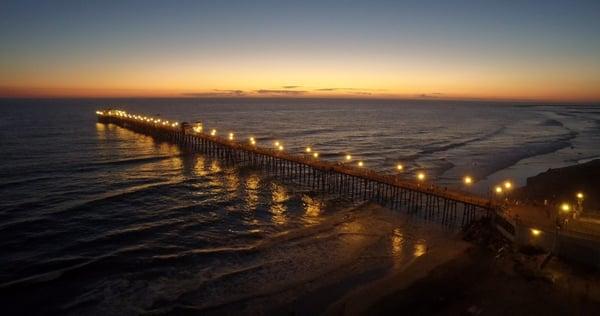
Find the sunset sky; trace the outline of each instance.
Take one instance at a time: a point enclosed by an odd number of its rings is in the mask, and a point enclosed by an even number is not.
[[[19,1],[0,1],[0,97],[188,96],[204,97],[251,96],[419,98],[460,98],[595,102],[600,101],[600,1],[293,1]]]

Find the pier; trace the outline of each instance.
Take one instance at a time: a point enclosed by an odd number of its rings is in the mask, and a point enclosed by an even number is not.
[[[112,124],[179,145],[191,151],[207,154],[232,163],[248,165],[261,169],[282,179],[300,185],[309,187],[313,190],[346,198],[355,201],[371,201],[392,209],[398,209],[411,213],[415,213],[427,218],[438,218],[445,222],[458,222],[463,227],[478,218],[496,216],[502,205],[471,193],[436,186],[420,176],[414,180],[404,179],[394,175],[378,173],[362,166],[361,161],[355,165],[320,160],[317,153],[294,154],[285,151],[283,146],[277,142],[273,148],[260,147],[252,137],[244,141],[235,140],[233,133],[224,138],[217,135],[214,129],[207,133],[200,124],[194,125],[115,110],[96,111],[99,123]]]

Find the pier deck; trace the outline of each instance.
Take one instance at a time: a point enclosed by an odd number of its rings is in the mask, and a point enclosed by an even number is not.
[[[477,218],[495,215],[502,205],[492,200],[481,197],[471,193],[439,187],[427,181],[403,179],[395,175],[389,175],[376,172],[367,168],[322,160],[306,154],[293,154],[277,148],[258,147],[254,141],[242,142],[205,133],[186,124],[129,113],[117,110],[97,111],[99,123],[111,123],[141,133],[175,143],[189,149],[217,156],[230,161],[250,164],[282,176],[288,179],[292,178],[303,185],[307,185],[316,190],[343,196],[353,200],[370,200],[392,208],[401,208],[408,211],[421,212],[432,217],[451,218],[458,219],[464,225]]]

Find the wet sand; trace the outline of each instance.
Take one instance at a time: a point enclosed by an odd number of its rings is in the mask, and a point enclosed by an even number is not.
[[[411,315],[597,315],[600,311],[600,272],[553,258],[545,262],[545,254],[529,249],[516,250],[499,241],[487,238],[472,241],[471,245],[453,259],[434,268],[426,277],[418,279],[407,287],[403,286],[396,287],[392,294],[381,297],[365,311],[337,314],[390,315],[406,314]]]

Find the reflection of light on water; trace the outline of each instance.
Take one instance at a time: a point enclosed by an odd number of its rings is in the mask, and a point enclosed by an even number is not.
[[[217,173],[221,171],[221,169],[217,161],[215,160],[213,160],[211,165],[210,167],[210,171],[213,173]]]
[[[314,224],[318,222],[322,209],[322,202],[307,195],[302,196],[303,205],[305,209],[304,220],[310,224]]]
[[[249,176],[246,180],[246,203],[249,210],[255,210],[258,203],[259,198],[258,191],[260,180],[258,176],[253,174]]]
[[[398,255],[402,252],[402,248],[404,244],[404,237],[400,229],[401,228],[396,228],[393,230],[392,239],[391,237],[392,253],[394,255]]]
[[[230,199],[234,199],[236,198],[236,194],[239,186],[239,182],[240,180],[237,173],[233,170],[228,170],[231,171],[227,173],[225,177],[225,183],[227,190],[229,193],[229,197]]]
[[[427,247],[423,240],[419,240],[415,246],[414,251],[414,255],[417,257],[424,255],[427,251]]]
[[[273,184],[272,197],[272,206],[271,204],[272,220],[277,224],[285,224],[287,221],[286,213],[287,209],[286,205],[284,204],[289,198],[287,192],[283,186],[275,184]]]
[[[194,173],[198,176],[205,176],[207,173],[205,169],[206,165],[205,164],[205,158],[202,156],[196,156],[196,161],[194,165]]]

